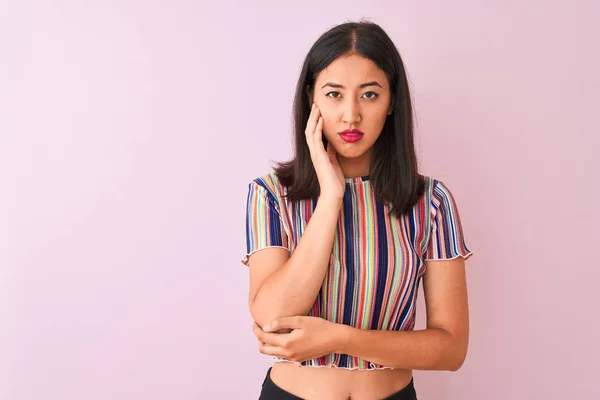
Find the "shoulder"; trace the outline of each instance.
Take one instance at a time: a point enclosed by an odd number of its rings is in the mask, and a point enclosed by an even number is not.
[[[430,197],[439,199],[441,197],[452,196],[451,192],[447,184],[443,181],[435,177],[426,175],[420,174],[424,181],[425,193],[430,195]]]
[[[425,175],[421,175],[424,179],[425,188],[424,192],[425,202],[432,204],[432,212],[435,213],[440,206],[455,206],[455,199],[451,190],[445,182],[435,177]]]
[[[255,178],[249,182],[248,186],[250,191],[263,193],[266,196],[271,200],[275,201],[276,203],[280,203],[285,193],[285,187],[282,185],[274,171],[270,172],[262,175]]]
[[[447,187],[443,181],[436,177],[428,175],[420,174],[424,181],[425,187],[426,192],[428,189],[433,191],[442,189],[447,189]]]
[[[439,218],[443,216],[453,216],[458,213],[458,206],[454,194],[446,182],[433,177],[426,177],[425,182],[425,192],[426,200],[429,206],[432,217]]]

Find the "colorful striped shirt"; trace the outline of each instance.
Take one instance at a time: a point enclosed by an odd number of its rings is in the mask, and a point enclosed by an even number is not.
[[[425,191],[410,212],[398,217],[389,214],[388,205],[377,201],[368,176],[346,178],[346,187],[332,249],[328,271],[309,315],[362,329],[406,331],[414,328],[418,286],[426,270],[424,261],[455,258],[461,256],[466,259],[472,255],[465,242],[460,218],[455,200],[447,186],[441,181],[425,176]],[[268,247],[283,247],[292,254],[317,205],[317,198],[291,202],[284,197],[286,189],[279,181],[275,174],[271,172],[250,182],[248,186],[246,224],[247,254],[241,261],[248,266],[248,255]],[[388,367],[346,354],[334,353],[296,364],[307,366],[332,366],[349,369],[383,369]],[[275,357],[275,361],[290,361],[285,359]]]

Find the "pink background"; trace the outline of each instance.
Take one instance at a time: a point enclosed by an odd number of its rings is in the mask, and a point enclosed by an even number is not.
[[[598,162],[600,89],[598,44],[600,4],[596,1],[324,1],[217,1],[20,1],[0,3],[0,398],[9,400],[200,399],[256,399],[270,359],[257,353],[246,304],[248,273],[239,260],[245,251],[244,218],[247,182],[270,169],[270,161],[290,156],[290,118],[292,95],[301,63],[312,42],[331,25],[365,16],[382,25],[397,44],[408,68],[418,116],[418,142],[423,172],[446,181],[458,201],[468,244],[476,255],[467,262],[471,312],[471,341],[468,359],[458,372],[415,372],[419,399],[600,399],[598,379],[598,295],[600,235]],[[424,327],[424,308],[420,308],[419,327]]]

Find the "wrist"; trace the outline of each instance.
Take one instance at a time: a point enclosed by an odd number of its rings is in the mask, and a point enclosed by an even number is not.
[[[351,341],[351,339],[353,328],[347,325],[343,324],[334,324],[335,328],[332,333],[333,335],[332,349],[332,353],[348,354],[349,345]]]
[[[326,206],[340,208],[343,202],[343,196],[325,195],[319,195],[317,205],[322,204]]]

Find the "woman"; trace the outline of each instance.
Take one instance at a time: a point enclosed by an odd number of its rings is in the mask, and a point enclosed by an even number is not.
[[[464,261],[472,254],[465,244],[457,205],[447,186],[439,180],[419,174],[414,146],[411,98],[402,59],[388,35],[374,22],[351,22],[334,27],[319,38],[308,53],[297,86],[294,104],[295,128],[295,157],[289,162],[279,163],[274,171],[250,182],[247,200],[247,253],[242,262],[250,268],[249,304],[260,352],[276,358],[263,383],[260,399],[416,399],[411,370],[458,370],[466,356],[468,340],[468,308]],[[416,294],[422,277],[427,307],[427,329],[414,329]]]

